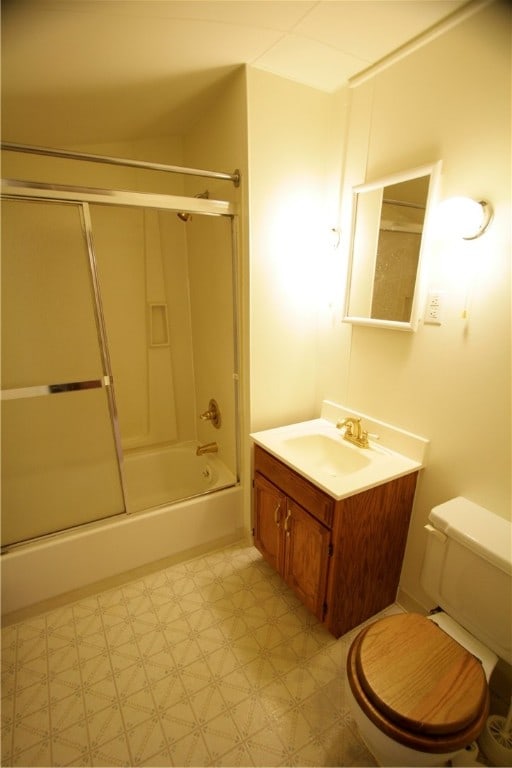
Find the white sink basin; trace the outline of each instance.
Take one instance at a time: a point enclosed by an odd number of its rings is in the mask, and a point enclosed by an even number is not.
[[[383,436],[383,440],[376,441],[370,438],[369,448],[361,448],[343,439],[343,430],[338,430],[332,422],[323,418],[254,433],[251,436],[254,442],[338,500],[416,471],[422,468],[424,454],[429,441],[383,423],[363,419],[363,427]],[[390,447],[394,439],[401,447],[406,446],[409,456]]]
[[[298,435],[284,439],[282,444],[289,457],[294,459],[297,464],[307,464],[334,477],[354,472],[368,466],[371,461],[371,457],[355,446],[341,440],[341,435],[333,437],[320,433]]]

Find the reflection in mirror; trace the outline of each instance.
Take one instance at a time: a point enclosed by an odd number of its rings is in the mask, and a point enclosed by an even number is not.
[[[422,231],[428,191],[429,176],[424,177],[384,187],[377,250],[371,310],[371,318],[409,322],[411,317],[412,304],[417,274]]]
[[[423,231],[432,184],[432,175],[437,166],[428,166],[354,188],[353,211],[353,224],[345,320],[353,323],[398,328],[404,330],[413,330],[416,322],[415,311],[418,304],[418,288],[421,254],[424,244]]]

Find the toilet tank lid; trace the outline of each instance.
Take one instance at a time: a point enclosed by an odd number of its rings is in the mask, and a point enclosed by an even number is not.
[[[512,527],[509,521],[463,497],[457,497],[433,508],[429,516],[429,520],[436,529],[477,553],[483,558],[507,573],[512,573]]]

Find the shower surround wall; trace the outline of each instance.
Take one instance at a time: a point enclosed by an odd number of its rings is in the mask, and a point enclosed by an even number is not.
[[[172,358],[168,329],[168,312],[174,301],[174,296],[168,293],[165,277],[166,261],[171,264],[182,257],[183,245],[167,248],[167,260],[163,255],[161,232],[170,213],[163,214],[158,211],[91,205],[91,218],[103,307],[108,334],[108,343],[113,372],[123,451],[178,439]],[[153,313],[160,312],[160,324],[154,328]]]
[[[196,411],[194,415],[199,443],[219,442],[221,456],[225,464],[235,472],[238,465],[237,424],[238,358],[233,331],[237,303],[236,278],[231,261],[225,254],[231,252],[229,221],[225,219],[215,221],[213,227],[211,217],[193,217],[192,221],[182,225],[186,230],[187,243],[191,312],[190,317],[195,381]],[[214,428],[210,421],[197,421],[197,413],[205,412],[212,397],[217,401],[221,414],[221,429]]]

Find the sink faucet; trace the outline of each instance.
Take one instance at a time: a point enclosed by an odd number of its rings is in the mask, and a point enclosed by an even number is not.
[[[336,428],[340,429],[344,427],[345,429],[343,437],[346,440],[360,447],[365,448],[369,448],[368,436],[368,432],[362,428],[361,419],[356,417],[347,417],[336,423]]]

